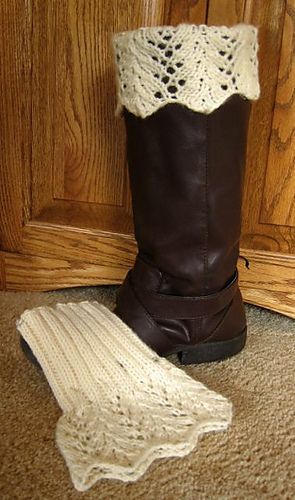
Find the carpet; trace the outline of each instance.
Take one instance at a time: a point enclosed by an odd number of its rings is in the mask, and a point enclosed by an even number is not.
[[[61,412],[42,373],[25,359],[19,347],[19,337],[15,327],[15,321],[25,309],[41,305],[53,305],[58,302],[96,300],[112,308],[117,287],[101,286],[90,288],[78,288],[41,293],[5,292],[0,293],[0,471],[0,498],[4,500],[21,499],[39,500],[60,499],[64,500],[87,499],[109,500],[114,499],[188,500],[211,499],[288,499],[295,498],[295,323],[292,319],[252,306],[247,306],[249,333],[247,345],[244,351],[234,358],[222,362],[182,368],[191,376],[230,399],[234,406],[233,424],[228,432],[209,434],[202,437],[194,451],[184,458],[173,458],[154,462],[144,476],[136,482],[128,484],[113,480],[102,480],[85,493],[78,493],[72,485],[65,463],[56,446],[54,437],[56,424]],[[177,356],[171,356],[169,360],[178,365]]]

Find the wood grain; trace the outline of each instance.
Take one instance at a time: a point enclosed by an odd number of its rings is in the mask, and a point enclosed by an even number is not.
[[[273,118],[269,152],[266,176],[261,217],[261,222],[279,225],[283,225],[295,227],[295,0],[288,0],[285,15],[278,81]]]
[[[53,166],[54,162],[54,142],[53,138],[54,128],[54,107],[55,85],[54,87],[56,52],[57,48],[54,42],[55,36],[55,26],[56,22],[55,15],[57,2],[45,2],[41,0],[34,0],[33,4],[32,55],[32,79],[31,83],[32,101],[32,137],[31,180],[31,216],[34,217],[41,211],[44,205],[48,205],[52,199]]]
[[[185,23],[204,24],[206,21],[206,16],[208,5],[208,0],[170,0],[166,2],[166,7],[165,18],[164,23],[170,25],[176,25],[180,23]]]
[[[33,129],[34,140],[33,149],[33,216],[39,215],[44,206],[48,206],[53,197],[57,198],[118,206],[123,206],[125,199],[126,168],[125,163],[125,140],[122,120],[114,118],[116,102],[114,69],[110,35],[114,32],[142,25],[143,17],[148,19],[150,10],[152,20],[160,10],[161,1],[156,11],[153,2],[145,2],[145,10],[141,9],[141,2],[134,3],[116,0],[107,3],[95,0],[89,1],[46,2],[35,0],[33,42],[35,58],[34,70]]]
[[[23,245],[21,251],[24,255],[37,255],[50,258],[55,257],[78,261],[93,263],[105,266],[128,269],[132,267],[136,255],[137,247],[134,237],[128,235],[118,234],[113,235],[92,229],[87,230],[85,229],[57,226],[50,224],[30,223],[25,227],[23,235]]]
[[[210,0],[208,9],[207,20],[208,25],[225,25],[230,26],[238,23],[243,21],[245,5],[245,0]]]
[[[72,0],[71,2],[60,3],[56,9],[57,22],[54,43],[58,48],[56,52],[56,91],[55,98],[59,100],[60,105],[55,107],[54,152],[54,196],[57,198],[122,206],[124,197],[124,180],[125,144],[122,140],[123,121],[115,118],[116,98],[115,79],[111,38],[113,31],[122,29],[128,22],[128,10],[121,12],[119,26],[115,26],[113,13],[108,2]],[[113,9],[118,10],[118,2],[114,2]]]
[[[23,193],[27,200],[29,192],[24,173],[30,164],[31,136],[30,131],[31,83],[30,85],[31,55],[29,50],[30,42],[31,20],[31,1],[14,0],[10,2],[0,2],[0,57],[1,61],[0,68],[0,248],[13,251],[17,251],[21,244],[21,231],[23,219],[27,217],[27,203],[23,201]]]
[[[115,116],[116,100],[115,75],[111,39],[113,33],[124,30],[134,29],[142,25],[162,24],[165,7],[164,1],[143,0],[136,2],[124,0],[114,0],[107,2],[92,0],[74,0],[63,2],[45,3],[41,0],[35,0],[34,8],[33,52],[35,56],[33,76],[33,141],[32,186],[33,193],[32,212],[33,218],[38,217],[55,199],[84,202],[88,204],[126,207],[126,211],[130,213],[130,197],[128,187],[125,145],[126,141],[123,120]]]
[[[41,291],[78,286],[90,286],[106,284],[114,284],[122,282],[126,274],[126,270],[121,267],[113,267],[84,262],[69,261],[63,258],[45,258],[38,256],[21,255],[16,253],[1,253],[5,260],[6,278],[6,290],[17,291]]]
[[[244,21],[256,25],[259,29],[259,69],[261,88],[261,98],[253,104],[249,127],[248,142],[248,149],[245,180],[243,211],[242,240],[242,246],[246,248],[285,253],[294,253],[295,231],[290,227],[279,226],[262,223],[260,219],[263,203],[263,194],[267,169],[268,154],[272,125],[272,117],[275,100],[283,30],[285,15],[285,0],[270,0],[266,3],[262,0],[247,0],[245,7]]]
[[[6,289],[22,291],[40,291],[77,286],[91,286],[99,284],[120,284],[129,268],[112,266],[107,261],[105,266],[89,262],[77,261],[65,258],[52,258],[0,252],[0,260],[5,259],[6,279]],[[242,260],[239,265],[240,284],[244,301],[264,307],[295,318],[295,269],[294,256],[242,249],[242,254],[250,261],[250,268],[246,269]]]
[[[243,260],[239,261],[239,278],[243,299],[247,302],[273,310],[291,317],[295,319],[295,256],[246,249],[241,249],[241,254],[248,259],[250,265],[248,270],[244,265]]]
[[[42,222],[46,225],[51,224],[57,225],[61,227],[75,227],[81,229],[93,229],[106,232],[110,234],[129,234],[133,233],[133,226],[131,214],[127,213],[124,207],[119,207],[104,205],[88,204],[81,202],[73,202],[61,200],[56,200],[44,208],[39,215],[32,220],[32,222]]]

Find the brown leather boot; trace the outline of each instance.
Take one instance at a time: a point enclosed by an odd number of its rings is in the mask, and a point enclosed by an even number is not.
[[[257,31],[251,26],[240,25],[230,28],[186,25],[176,27],[146,28],[117,35],[114,39],[119,85],[119,105],[123,107],[127,134],[127,151],[134,217],[135,235],[138,245],[138,254],[134,267],[128,274],[118,294],[115,312],[137,333],[140,338],[159,354],[164,356],[177,352],[182,363],[187,364],[220,360],[238,353],[245,345],[247,328],[243,303],[238,285],[237,264],[241,223],[241,208],[247,131],[250,106],[249,100],[259,96],[257,69]]]

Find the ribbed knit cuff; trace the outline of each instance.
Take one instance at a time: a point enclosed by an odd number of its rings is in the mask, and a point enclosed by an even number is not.
[[[106,308],[96,302],[58,304],[55,308],[41,307],[24,312],[17,324],[18,329],[31,348],[43,370],[63,412],[57,424],[56,436],[58,445],[66,461],[75,487],[81,491],[86,490],[100,478],[113,478],[125,481],[133,481],[140,477],[156,458],[185,455],[195,448],[199,434],[228,428],[231,418],[231,404],[224,398],[194,380],[166,360],[159,357],[134,334],[128,326]]]

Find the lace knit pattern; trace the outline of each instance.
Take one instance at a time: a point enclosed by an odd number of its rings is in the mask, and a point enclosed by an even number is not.
[[[82,302],[78,303],[58,304],[55,308],[41,307],[23,313],[17,324],[18,329],[31,348],[40,363],[55,396],[63,412],[57,424],[56,435],[57,443],[69,469],[73,483],[79,491],[87,490],[100,478],[113,478],[125,481],[133,481],[140,477],[154,460],[162,457],[183,456],[193,450],[201,433],[226,429],[231,421],[231,404],[227,400],[191,378],[168,361],[158,356],[147,346],[117,317],[98,302]]]
[[[170,102],[184,105],[194,111],[208,114],[215,110],[232,95],[239,94],[248,99],[258,99],[260,90],[259,86],[257,54],[258,47],[257,38],[257,30],[254,26],[240,24],[232,27],[182,24],[176,27],[170,26],[143,28],[133,31],[120,33],[114,36],[113,43],[117,65],[118,95],[118,112],[124,107],[134,115],[145,118]]]

